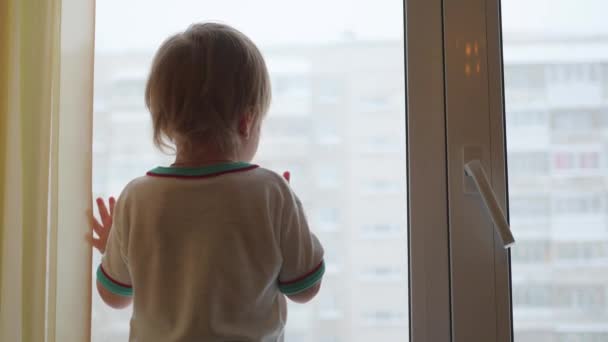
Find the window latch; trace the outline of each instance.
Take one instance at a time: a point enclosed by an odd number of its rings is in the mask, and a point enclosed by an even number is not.
[[[515,241],[513,236],[506,216],[500,206],[495,193],[491,186],[486,173],[479,159],[475,159],[467,162],[464,167],[465,174],[471,178],[485,205],[494,224],[496,230],[502,241],[504,248],[508,248],[514,245]]]

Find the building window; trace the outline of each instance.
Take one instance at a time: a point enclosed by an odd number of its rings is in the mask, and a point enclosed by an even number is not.
[[[382,266],[371,266],[373,267],[368,267],[361,271],[359,275],[359,279],[363,281],[374,282],[403,282],[406,278],[403,272],[401,272],[398,268]]]
[[[549,199],[545,196],[519,196],[515,195],[510,198],[509,207],[511,217],[518,220],[520,219],[537,218],[548,218],[550,214],[550,208],[551,208]]]
[[[550,286],[528,284],[523,285],[514,285],[512,292],[513,306],[529,307],[549,307],[554,304],[552,297],[552,290]]]
[[[343,314],[341,309],[339,308],[338,299],[336,295],[336,291],[330,288],[324,288],[319,294],[319,317],[324,320],[334,320],[342,318]]]
[[[272,76],[273,115],[278,116],[303,116],[310,115],[311,111],[312,96],[310,80],[307,74],[297,73],[279,73]]]
[[[545,84],[545,74],[543,65],[506,65],[504,70],[505,84],[509,84],[509,88],[520,88],[524,89],[537,88],[542,88]]]
[[[338,127],[332,122],[328,121],[324,121],[315,127],[315,134],[317,143],[323,145],[336,145],[342,143],[342,137],[339,133]]]
[[[579,215],[600,214],[604,212],[604,206],[603,195],[596,193],[588,193],[586,194],[574,193],[572,194],[561,194],[553,198],[554,206],[554,214],[559,216],[566,215]]]
[[[583,171],[598,170],[600,167],[600,157],[599,152],[595,151],[559,151],[554,153],[553,158],[553,163],[555,170],[559,172],[576,171]]]
[[[377,239],[392,238],[404,235],[405,231],[399,224],[383,223],[376,223],[372,224],[366,224],[362,226],[361,231],[361,237],[368,239]]]
[[[555,300],[560,306],[578,310],[598,310],[604,308],[605,298],[604,291],[606,290],[602,286],[588,285],[580,285],[575,287],[571,286],[560,286],[555,288]]]
[[[344,96],[344,92],[345,84],[343,80],[327,77],[326,77],[316,79],[314,90],[315,92],[315,99],[317,103],[324,105],[335,105],[341,102]]]
[[[594,82],[599,80],[599,69],[597,65],[585,63],[586,64],[565,64],[548,66],[548,74],[549,82],[554,83],[562,83],[569,84],[573,82]]]
[[[590,262],[597,261],[605,262],[608,258],[608,242],[604,241],[584,241],[582,242],[572,241],[562,242],[556,244],[555,252],[557,259],[563,262],[580,262],[589,265]]]
[[[608,332],[568,332],[566,333],[559,333],[558,335],[557,342],[603,342],[608,341]]]
[[[148,72],[142,72],[135,75],[120,75],[113,80],[101,87],[109,87],[111,90],[104,90],[107,95],[109,110],[128,110],[137,111],[141,116],[141,113],[146,111],[144,100],[145,76]]]
[[[363,314],[363,320],[366,325],[371,326],[398,326],[403,325],[407,323],[406,318],[407,317],[405,313],[400,311],[391,311],[379,310],[377,311],[373,311],[367,312]]]
[[[543,175],[548,173],[549,167],[549,156],[547,152],[538,151],[536,152],[512,152],[508,154],[508,163],[510,175],[515,176],[521,175],[527,177],[531,175]]]
[[[572,133],[575,131],[586,131],[590,130],[594,128],[594,115],[592,112],[584,111],[578,111],[573,110],[569,111],[562,111],[554,112],[552,116],[553,120],[553,128],[558,131],[564,131],[562,132]]]
[[[384,112],[388,111],[391,107],[390,102],[390,98],[384,94],[385,95],[364,96],[360,99],[359,104],[359,111],[366,113],[371,113]]]
[[[328,244],[323,241],[325,246],[324,255],[324,260],[326,268],[326,272],[329,274],[335,274],[340,273],[341,269],[341,262],[339,258],[339,252],[336,244]]]
[[[606,302],[605,287],[597,285],[583,285],[579,284],[575,285],[533,284],[515,285],[513,288],[513,301],[514,305],[525,307],[557,307],[578,310],[600,310],[604,307]]]
[[[516,247],[511,250],[511,256],[514,262],[523,263],[536,263],[547,262],[550,258],[550,243],[547,241],[519,241]]]
[[[507,125],[511,128],[527,128],[531,127],[544,126],[548,124],[548,117],[546,112],[538,111],[510,111],[506,119]]]
[[[394,137],[383,135],[385,136],[373,136],[365,138],[361,141],[361,146],[359,151],[364,153],[373,154],[390,153],[401,152],[403,143],[399,139],[399,137]]]
[[[505,65],[504,72],[504,76],[505,82],[508,86],[505,90],[506,99],[508,104],[525,104],[537,101],[543,98],[544,96],[546,80],[544,66],[542,65]]]
[[[340,176],[337,167],[328,163],[322,165],[316,169],[316,174],[317,184],[319,188],[324,189],[333,189],[337,188],[340,184]]]
[[[368,195],[378,195],[397,194],[402,193],[402,186],[401,182],[387,180],[376,179],[364,181],[361,185],[360,189],[361,193]]]
[[[336,336],[330,336],[324,335],[320,337],[320,342],[338,342],[341,340]]]
[[[318,209],[316,215],[316,222],[319,229],[323,231],[334,231],[338,230],[339,222],[339,209],[332,207],[324,207]]]

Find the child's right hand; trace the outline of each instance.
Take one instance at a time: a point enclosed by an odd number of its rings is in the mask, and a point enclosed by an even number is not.
[[[96,201],[97,205],[99,214],[101,219],[101,223],[95,218],[92,212],[90,213],[89,218],[92,230],[97,234],[98,238],[92,237],[91,243],[93,247],[98,249],[102,254],[105,252],[107,241],[112,227],[113,215],[115,204],[116,201],[114,197],[110,197],[108,202],[109,204],[109,212],[103,199],[98,197]]]
[[[290,182],[290,173],[289,171],[285,171],[283,174],[283,176],[288,183]]]

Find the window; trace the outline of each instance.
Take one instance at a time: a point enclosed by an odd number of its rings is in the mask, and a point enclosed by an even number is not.
[[[509,168],[513,171],[514,176],[519,175],[529,176],[534,175],[544,175],[548,173],[549,169],[549,156],[547,152],[527,151],[523,152],[511,152],[508,157]]]
[[[374,136],[368,137],[363,138],[361,144],[360,152],[367,154],[390,153],[394,153],[402,151],[398,137],[394,137],[383,135]]]
[[[338,303],[338,296],[333,288],[329,288],[320,293],[318,301],[319,313],[319,317],[323,320],[330,321],[337,320],[343,318],[343,313]]]
[[[361,237],[369,239],[381,239],[392,238],[397,237],[406,232],[401,226],[397,224],[385,223],[374,223],[372,224],[366,224],[362,226],[361,231]]]
[[[530,89],[542,88],[545,84],[545,70],[543,65],[514,65],[505,65],[505,81],[507,82],[515,88]]]
[[[504,70],[505,83],[510,85],[509,91],[505,94],[508,101],[508,105],[517,107],[523,104],[538,102],[544,98],[546,89],[546,79],[545,70],[542,65],[524,65],[519,64],[506,64]]]
[[[316,133],[316,139],[317,143],[321,145],[326,146],[336,145],[341,143],[344,137],[339,131],[338,125],[332,122],[321,119],[321,122],[315,127]]]
[[[563,64],[553,65],[547,68],[550,82],[560,82],[564,83],[579,82],[586,82],[597,81],[599,77],[599,66],[593,63],[573,63],[571,64]]]
[[[548,262],[550,261],[551,251],[551,243],[547,241],[541,240],[532,240],[528,241],[522,239],[522,241],[518,242],[518,248],[513,249],[511,256],[513,261],[524,264],[530,264]]]
[[[326,267],[326,273],[330,275],[335,274],[340,274],[342,271],[342,255],[340,255],[337,248],[331,248],[325,250],[325,256],[324,256]],[[321,238],[321,243],[325,243],[327,239]]]
[[[528,307],[547,308],[556,307],[560,309],[577,310],[590,310],[594,311],[602,309],[605,304],[605,288],[601,286],[590,286],[586,285],[578,286],[564,285],[549,284],[541,284],[521,286],[518,285],[513,288],[513,294],[514,303],[522,307]]]
[[[575,111],[572,110],[568,111],[558,111],[553,114],[553,129],[557,132],[562,131],[566,131],[572,133],[578,130],[585,132],[592,131],[594,127],[594,115],[592,112],[584,111]]]
[[[267,63],[269,68],[275,71],[271,76],[273,96],[274,110],[277,116],[303,116],[310,115],[311,111],[312,93],[310,76],[311,74],[311,67],[309,62],[305,60],[293,59],[286,59],[281,57],[271,58],[267,58]]]
[[[565,215],[581,215],[600,214],[605,212],[604,203],[602,196],[602,194],[592,193],[585,194],[575,193],[568,193],[566,194],[554,195],[554,215],[558,216]]]
[[[141,71],[133,75],[120,75],[119,78],[113,80],[108,86],[112,88],[111,90],[106,90],[108,95],[109,105],[114,109],[130,109],[140,111],[144,108],[144,102],[141,96],[145,82],[145,72]]]
[[[400,184],[396,181],[387,180],[383,179],[376,179],[364,181],[361,185],[361,193],[368,195],[376,195],[399,194],[400,192]]]
[[[608,270],[607,247],[608,242],[605,198],[608,194],[603,158],[607,137],[604,133],[606,123],[604,102],[608,93],[607,53],[602,47],[606,39],[597,37],[608,32],[608,23],[594,12],[603,10],[603,4],[582,1],[574,8],[568,1],[556,1],[547,6],[532,2],[502,0],[506,104],[506,121],[520,122],[522,112],[546,112],[541,122],[526,122],[521,125],[531,129],[507,130],[507,141],[512,141],[517,148],[509,150],[509,199],[512,228],[519,240],[511,255],[514,342],[575,342],[608,340],[608,327],[603,316],[608,306],[603,274]],[[529,131],[541,125],[547,128],[543,149],[547,151],[549,172],[538,178],[537,163],[516,163],[512,155],[538,153],[537,138]],[[544,96],[539,96],[538,85],[521,81],[509,74],[521,65],[532,63],[545,70]],[[534,194],[544,194],[544,205],[535,205]],[[546,217],[540,230],[530,217]],[[528,102],[518,100],[527,94]],[[526,194],[529,199],[524,200],[520,194]]]
[[[334,207],[323,207],[319,208],[316,214],[316,223],[320,230],[327,231],[334,231],[339,228],[339,224],[340,214],[338,209]]]
[[[340,175],[336,166],[331,164],[329,162],[325,165],[321,165],[316,169],[316,173],[317,183],[318,187],[322,189],[335,189],[341,184]]]
[[[548,218],[550,215],[550,202],[548,198],[544,196],[532,195],[514,195],[510,198],[510,212],[513,218],[519,220],[533,218]]]
[[[368,312],[363,315],[363,320],[366,325],[375,327],[390,326],[398,326],[406,324],[404,321],[406,316],[404,312],[392,311],[371,311],[373,312]]]
[[[360,274],[359,279],[366,282],[394,282],[398,283],[404,279],[404,274],[399,269],[391,267],[383,266],[371,266],[363,269]]]
[[[390,105],[389,98],[385,95],[379,95],[375,96],[367,96],[363,98],[359,101],[359,110],[364,113],[374,113],[383,112],[389,109]]]
[[[320,342],[338,342],[341,340],[338,337],[334,336],[322,336]]]
[[[141,16],[139,6],[114,0],[97,3],[95,145],[95,195],[117,195],[127,182],[156,166],[173,163],[172,158],[155,152],[151,140],[149,116],[144,106],[143,95],[149,65],[156,48],[168,35],[184,29],[190,22],[211,20],[225,22],[244,32],[258,45],[266,60],[271,78],[273,95],[271,107],[264,123],[259,151],[254,162],[279,173],[289,169],[292,175],[291,185],[304,204],[311,228],[324,243],[326,267],[324,289],[310,305],[289,305],[289,322],[286,328],[286,341],[320,341],[323,335],[330,341],[351,341],[363,328],[357,321],[362,312],[343,304],[356,301],[358,295],[393,298],[372,286],[354,281],[348,291],[341,290],[340,285],[358,277],[358,270],[348,267],[357,260],[350,253],[353,243],[359,244],[360,214],[369,212],[367,199],[356,196],[365,185],[374,191],[377,200],[392,204],[381,224],[401,226],[400,232],[405,232],[405,173],[398,169],[384,171],[391,182],[361,183],[354,175],[354,165],[369,174],[375,169],[360,153],[359,141],[351,138],[365,135],[370,130],[383,133],[392,139],[382,139],[366,156],[381,162],[389,160],[405,165],[405,149],[398,147],[405,142],[405,88],[403,22],[403,4],[399,2],[381,4],[338,2],[328,4],[319,1],[303,3],[271,1],[253,3],[236,0],[213,2],[188,1],[177,6],[164,2],[146,2],[146,16]],[[106,308],[95,293],[94,297],[93,342],[127,340],[131,309],[116,311]],[[399,268],[406,265],[403,249],[407,247],[404,239],[402,244],[382,247],[389,254],[374,257],[382,267]],[[367,332],[366,338],[407,341],[408,337],[406,308],[401,317],[403,330]],[[394,303],[383,301],[374,303],[370,301],[368,309],[381,312]],[[327,332],[327,320],[339,318],[344,322]],[[408,308],[407,297],[398,297],[398,306]],[[351,29],[359,39],[349,39],[342,34]],[[407,278],[402,278],[396,288],[407,288]],[[273,13],[261,21],[259,15]],[[367,217],[372,225],[378,219]],[[384,151],[395,151],[389,157]],[[383,120],[374,120],[381,113]]]
[[[588,266],[593,264],[600,265],[600,266],[608,261],[608,242],[604,241],[570,241],[564,242],[556,243],[556,257],[560,262],[567,263],[580,263],[585,264]]]
[[[346,80],[341,79],[330,75],[322,75],[315,78],[314,83],[313,91],[316,92],[315,98],[318,104],[322,106],[335,106],[340,105],[341,102],[344,101]]]
[[[519,110],[511,112],[507,120],[507,125],[511,128],[527,128],[540,126],[541,127],[546,126],[548,122],[546,113],[541,111],[525,110]]]
[[[583,174],[581,173],[597,170],[600,168],[600,154],[596,151],[562,151],[559,150],[553,154],[553,162],[555,171],[559,173],[569,172],[574,175]]]
[[[288,341],[346,340],[351,341],[407,341],[409,321],[417,328],[410,330],[416,341],[476,341],[511,340],[513,332],[516,342],[592,341],[606,336],[604,287],[598,280],[608,267],[602,247],[607,241],[604,197],[608,192],[603,171],[607,142],[605,109],[608,80],[597,66],[607,64],[605,9],[597,4],[559,1],[548,6],[544,2],[464,0],[460,2],[407,0],[408,11],[403,11],[402,2],[389,3],[334,1],[330,2],[228,1],[170,7],[160,2],[150,2],[140,25],[133,25],[131,16],[141,8],[115,0],[98,3],[97,97],[96,116],[108,116],[111,123],[96,125],[96,194],[108,195],[119,190],[133,176],[169,159],[141,152],[150,148],[147,127],[125,114],[145,116],[145,110],[128,94],[136,94],[142,79],[128,74],[148,64],[154,48],[168,34],[182,28],[183,23],[216,18],[238,26],[258,43],[269,64],[275,98],[266,122],[258,162],[276,171],[293,170],[293,187],[304,202],[313,228],[325,242],[328,283],[349,285],[348,291],[338,285],[319,297],[315,305],[289,307],[289,321],[286,332]],[[469,156],[480,160],[501,206],[509,201],[512,227],[519,242],[511,257],[500,245],[479,193],[463,191],[463,164]],[[94,340],[125,338],[130,312],[106,313],[95,296]],[[341,312],[338,325],[324,320],[321,313]],[[389,282],[398,271],[414,285],[408,290],[403,282]],[[332,171],[318,168],[329,160],[336,166],[337,182]],[[260,21],[258,13],[278,13]],[[479,154],[468,154],[467,147],[478,148]],[[391,176],[375,177],[379,169]],[[404,237],[412,237],[405,252]],[[112,93],[124,88],[124,95]]]
[[[582,331],[578,332],[570,332],[560,333],[557,337],[557,342],[599,342],[604,341],[608,339],[608,332],[585,332]]]
[[[551,287],[549,286],[527,284],[524,286],[520,286],[514,285],[513,290],[513,299],[514,305],[521,307],[548,307],[553,304],[552,291]]]

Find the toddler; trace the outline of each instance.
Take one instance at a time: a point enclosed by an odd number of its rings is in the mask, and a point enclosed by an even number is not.
[[[262,122],[270,104],[271,93],[268,72],[260,51],[244,34],[228,26],[214,23],[196,24],[166,40],[155,55],[146,87],[145,100],[152,117],[154,142],[160,149],[175,148],[176,162],[168,167],[157,167],[129,183],[116,201],[110,197],[108,209],[102,199],[97,199],[101,222],[91,216],[91,224],[97,236],[91,243],[104,255],[97,271],[97,289],[102,299],[113,308],[127,307],[133,300],[133,313],[130,324],[130,341],[282,341],[287,314],[285,296],[298,303],[308,302],[318,293],[324,270],[323,249],[317,238],[310,232],[301,203],[288,184],[288,173],[284,178],[251,162],[257,150]]]

